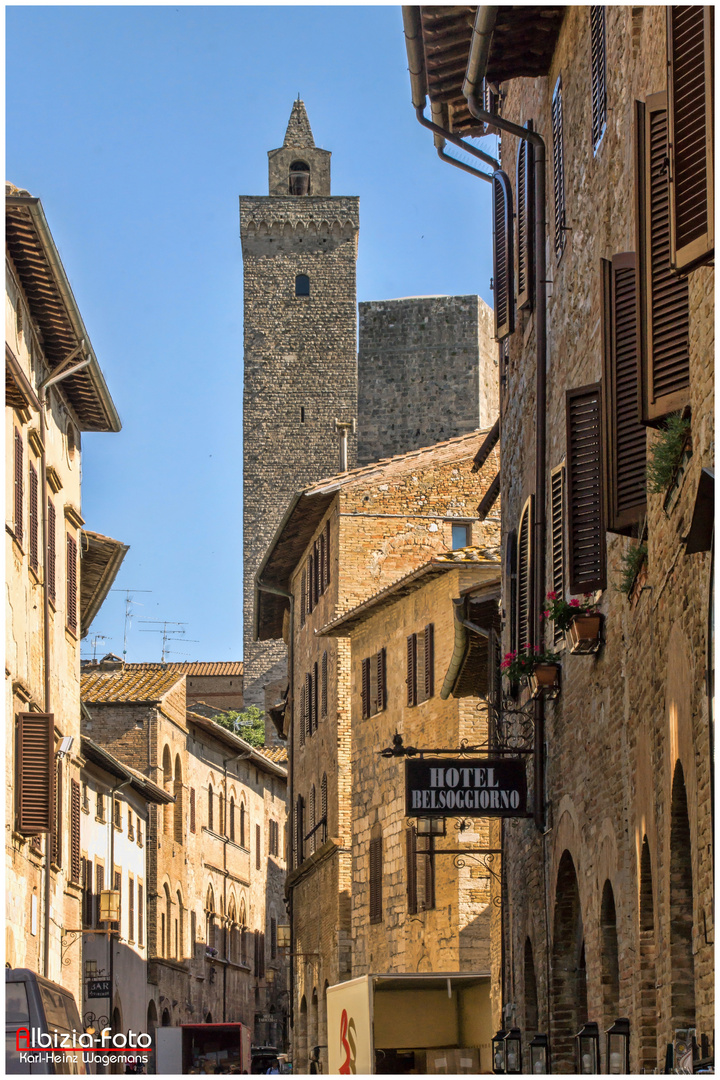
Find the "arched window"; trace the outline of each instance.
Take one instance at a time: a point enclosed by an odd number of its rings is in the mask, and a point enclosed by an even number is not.
[[[213,801],[213,791],[212,784],[209,784],[208,789],[208,810],[207,825],[208,829],[212,831],[214,828]]]
[[[229,806],[229,839],[234,842],[235,840],[235,801],[233,796],[231,796]]]
[[[310,295],[310,280],[308,276],[304,274],[297,274],[295,281],[295,295],[298,296],[306,297]]]
[[[605,1030],[611,1026],[618,1015],[620,987],[617,926],[616,911],[613,890],[610,881],[606,880],[604,885],[601,906],[601,972],[604,1019]]]
[[[178,918],[176,922],[178,936],[177,937],[176,958],[180,961],[183,957],[185,949],[185,943],[184,910],[180,890],[177,894],[178,914]]]
[[[163,954],[167,957],[171,957],[172,928],[172,901],[169,888],[166,883],[164,887],[165,901],[165,918],[166,940],[164,944]]]
[[[670,927],[670,969],[672,973],[671,998],[672,1028],[695,1027],[695,963],[693,949],[693,908],[692,845],[687,796],[682,765],[677,761],[674,772],[672,792],[670,840],[670,909],[672,916]]]
[[[307,163],[300,160],[296,160],[291,163],[289,169],[289,195],[301,196],[308,195],[310,191],[310,169]]]
[[[560,861],[556,885],[552,958],[551,1013],[551,1029],[553,1053],[553,1071],[560,1071],[556,1064],[567,1072],[574,1072],[575,1058],[574,1035],[588,1020],[587,991],[584,930],[576,870],[570,852],[565,850]]]
[[[640,1001],[641,1005],[639,1039],[640,1066],[644,1072],[652,1073],[658,1066],[657,1041],[657,1007],[654,899],[650,851],[647,836],[645,836],[642,845],[640,869],[640,897],[639,918],[640,940]]]
[[[217,829],[221,834],[225,835],[224,816],[224,796],[221,790],[218,796],[218,822]]]
[[[212,886],[209,886],[206,899],[206,906],[205,910],[206,922],[206,944],[208,948],[215,948],[216,944],[215,909]]]
[[[162,770],[163,774],[163,784],[164,790],[170,794],[173,794],[173,785],[172,762],[169,746],[166,745],[163,752]],[[163,808],[163,833],[170,834],[171,830],[172,810],[169,803]]]
[[[246,839],[247,839],[246,832],[247,823],[246,822],[246,811],[244,802],[241,800],[240,809],[240,846],[244,848],[247,846]]]
[[[175,799],[173,816],[174,824],[174,840],[178,845],[182,845],[183,841],[183,794],[182,771],[179,755],[177,755],[175,760],[174,781],[173,792]]]

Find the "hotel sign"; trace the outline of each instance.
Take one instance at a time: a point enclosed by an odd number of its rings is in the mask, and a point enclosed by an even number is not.
[[[438,759],[406,759],[406,817],[451,816],[499,817],[527,816],[527,787],[524,761],[513,759]]]

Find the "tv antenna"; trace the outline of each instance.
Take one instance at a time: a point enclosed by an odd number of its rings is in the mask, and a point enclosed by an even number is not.
[[[186,630],[183,628],[189,624],[165,620],[140,620],[142,623],[162,626],[162,630],[141,630],[141,632],[147,632],[162,633],[163,637],[162,653],[161,662],[166,663],[166,654],[170,651],[168,648],[168,642],[177,640],[194,641],[197,639],[187,639],[185,636]],[[177,627],[180,629],[168,629],[171,627]]]
[[[110,640],[112,639],[108,636],[100,634],[96,634],[91,638],[90,644],[93,650],[92,655],[93,662],[97,657],[97,647],[99,642],[104,641]]]
[[[125,594],[125,614],[124,625],[123,648],[123,660],[126,660],[127,650],[127,642],[129,629],[131,625],[132,617],[131,605],[135,604],[139,606],[145,606],[139,602],[134,600],[134,594],[138,592],[151,594],[152,590],[122,589],[113,589],[110,591],[117,591]]]

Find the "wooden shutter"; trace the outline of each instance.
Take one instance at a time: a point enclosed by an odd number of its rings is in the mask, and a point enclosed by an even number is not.
[[[415,634],[412,634],[407,637],[407,672],[406,680],[407,688],[407,706],[414,706],[417,702],[417,686],[416,673],[417,651],[417,638]]]
[[[383,647],[376,655],[377,703],[377,711],[383,711],[386,706],[386,649]]]
[[[93,926],[94,903],[93,884],[92,878],[93,870],[93,865],[91,860],[85,858],[83,861],[83,888],[84,892],[83,897],[83,920],[85,926]]]
[[[67,539],[67,615],[66,620],[68,628],[73,634],[77,633],[77,547],[74,537],[68,534]]]
[[[324,772],[321,784],[321,819],[327,820],[327,774]]]
[[[138,882],[138,915],[137,919],[138,939],[138,945],[141,946],[144,944],[144,892],[143,885]]]
[[[318,727],[319,707],[319,666],[317,661],[314,663],[312,685],[313,689],[312,694],[312,725],[313,731],[317,731]]]
[[[261,857],[262,853],[261,848],[262,841],[260,824],[256,824],[256,869],[261,869]]]
[[[434,694],[434,625],[430,624],[425,627],[424,634],[424,684],[425,700],[431,698]]]
[[[407,892],[408,911],[411,915],[417,913],[418,908],[417,903],[417,881],[416,848],[415,840],[416,836],[416,831],[414,826],[410,826],[406,828],[406,858]]]
[[[313,699],[312,676],[309,672],[305,677],[305,715],[304,719],[306,736],[311,736],[312,732],[312,705]]]
[[[562,81],[558,78],[553,95],[551,119],[552,125],[553,159],[554,230],[554,247],[556,258],[560,258],[564,249],[566,240],[566,218],[564,172],[563,114],[562,95]]]
[[[53,826],[51,837],[52,862],[59,867],[62,865],[63,839],[63,824],[64,820],[63,809],[63,776],[62,759],[57,759],[55,765],[56,775],[55,798],[55,810]]]
[[[644,423],[655,424],[669,413],[681,409],[689,403],[689,304],[687,279],[674,273],[670,264],[669,193],[667,169],[667,103],[665,93],[649,96],[645,104],[638,103],[637,143],[638,149],[638,271],[640,294],[642,405],[641,419]]]
[[[321,593],[320,584],[320,579],[321,565],[318,540],[316,540],[313,546],[313,551],[312,555],[313,561],[313,606],[317,605]]]
[[[328,520],[326,524],[326,528],[325,533],[326,537],[325,548],[325,559],[326,563],[325,567],[326,581],[326,588],[330,583],[330,521]]]
[[[23,536],[23,458],[24,450],[22,436],[19,430],[15,427],[14,440],[14,534],[18,542],[22,544]]]
[[[419,905],[422,910],[429,910],[435,907],[434,864],[434,842],[432,837],[416,837],[417,890]]]
[[[54,715],[32,712],[18,714],[17,750],[18,832],[28,836],[51,832],[55,803]]]
[[[48,592],[50,600],[54,603],[56,599],[56,514],[54,504],[48,498],[47,517],[48,537],[48,564],[45,570]]]
[[[683,271],[712,257],[714,244],[713,125],[713,9],[709,6],[667,6],[668,104],[668,129],[670,172],[670,262],[675,269]]]
[[[495,337],[499,341],[513,333],[515,320],[514,305],[513,256],[514,258],[512,189],[507,174],[499,170],[493,174],[493,261],[495,328]]]
[[[533,146],[524,140],[519,140],[517,157],[516,178],[517,204],[517,242],[516,273],[517,307],[532,309],[534,293],[534,189]],[[525,128],[532,130],[532,121],[526,121]]]
[[[214,832],[214,818],[213,795],[213,790],[211,785],[209,785],[208,790],[208,829]],[[163,809],[166,814],[168,810],[167,806]]]
[[[591,39],[591,82],[592,104],[592,133],[593,149],[597,149],[605,129],[607,114],[606,89],[606,10],[605,6],[590,6]]]
[[[551,540],[552,560],[551,571],[552,589],[559,599],[564,599],[565,593],[564,525],[565,511],[565,465],[560,465],[551,472]],[[557,625],[553,623],[553,639],[556,643],[564,637],[564,631],[558,629]]]
[[[39,565],[39,547],[38,543],[39,529],[38,504],[38,474],[32,462],[29,468],[30,489],[29,494],[29,555],[30,567],[37,573]]]
[[[517,598],[516,619],[517,647],[521,648],[532,643],[533,635],[533,573],[532,546],[534,507],[534,496],[530,496],[526,502],[522,512],[518,528],[517,541],[517,557],[516,594]]]
[[[133,877],[128,877],[128,937],[130,941],[134,941],[135,921],[135,890]]]
[[[303,626],[306,620],[306,604],[307,582],[307,575],[306,570],[302,570],[301,579],[300,608],[300,625]]]
[[[602,475],[602,420],[600,383],[566,391],[567,476],[569,589],[571,593],[583,593],[606,587],[606,562]]]
[[[603,328],[605,433],[605,485],[607,529],[617,532],[627,532],[644,517],[646,509],[646,430],[638,418],[639,386],[638,318],[636,260],[634,252],[614,255],[611,263],[603,259]]]
[[[80,816],[81,810],[81,799],[80,786],[76,780],[71,780],[71,801],[70,809],[71,817],[70,840],[70,880],[79,883],[81,879],[81,862],[80,849],[81,841],[80,834],[81,820]]]
[[[319,591],[321,595],[324,594],[326,586],[326,575],[325,538],[325,533],[323,532],[320,536],[318,541],[319,547],[319,574],[320,586]]]
[[[196,832],[196,797],[195,788],[190,788],[190,821],[189,825],[191,834]]]
[[[306,562],[306,576],[305,580],[306,596],[306,613],[310,614],[313,609],[312,599],[313,591],[312,577],[313,569],[313,563],[311,555],[308,555]]]
[[[327,682],[328,668],[327,651],[324,651],[321,660],[321,715],[323,718],[327,716],[328,708],[328,686]]]
[[[510,648],[515,651],[518,647],[517,622],[517,531],[513,529],[507,534],[505,549],[505,569],[504,592],[505,604],[504,615],[509,628]]]
[[[382,906],[382,836],[370,839],[369,856],[370,865],[369,870],[370,910],[370,923],[376,923],[382,921],[383,913]]]
[[[305,743],[305,699],[306,691],[304,683],[301,688],[300,701],[298,731],[299,729],[299,741],[301,748]]]
[[[101,909],[101,894],[105,887],[104,882],[104,868],[101,864],[96,864],[96,881],[95,898],[96,902],[95,909],[95,925],[101,928],[105,928],[100,919]]]
[[[362,719],[367,719],[370,715],[370,694],[371,690],[370,683],[370,659],[366,658],[362,660],[361,669],[361,691]]]
[[[296,804],[296,865],[299,866],[304,860],[304,802],[302,796],[298,796]]]
[[[311,787],[309,797],[309,820],[310,846],[311,853],[314,853],[316,849],[316,834],[314,831],[316,823],[316,791],[314,783]]]

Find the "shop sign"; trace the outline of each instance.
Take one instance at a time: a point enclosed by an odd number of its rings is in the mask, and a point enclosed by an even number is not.
[[[440,759],[441,758],[406,759],[406,817],[441,816],[513,817],[527,815],[527,787],[524,761],[513,759]]]
[[[102,979],[92,979],[88,981],[87,996],[88,999],[99,998],[108,998],[110,995],[110,978],[104,978]]]

